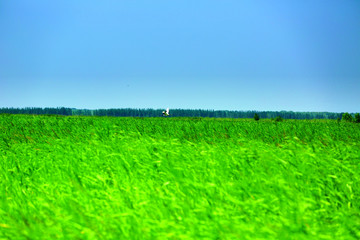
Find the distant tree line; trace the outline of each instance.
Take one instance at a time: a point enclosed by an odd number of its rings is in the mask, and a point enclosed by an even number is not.
[[[282,111],[239,111],[217,110],[187,109],[170,109],[170,117],[199,117],[222,118],[254,118],[255,113],[259,119],[267,118],[274,119],[278,117],[285,119],[341,119],[345,116],[344,120],[349,121],[358,119],[358,114],[325,112],[304,112]],[[28,107],[26,108],[0,108],[0,113],[17,114],[28,114],[43,115],[47,114],[56,115],[64,115],[68,116],[72,115],[87,116],[103,116],[126,117],[161,117],[163,109],[136,109],[132,108],[110,109],[98,109],[94,110],[69,108],[62,107],[56,108],[44,108]]]
[[[70,108],[61,107],[57,108],[43,108],[31,107],[27,107],[25,108],[0,108],[0,113],[17,114],[26,114],[43,115],[47,115],[45,114],[52,115],[73,115],[72,113],[72,109]]]

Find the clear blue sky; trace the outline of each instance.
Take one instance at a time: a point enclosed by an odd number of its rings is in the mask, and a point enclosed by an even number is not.
[[[360,0],[300,0],[296,1],[282,0],[150,0],[112,0],[99,1],[85,0],[67,1],[59,0],[1,0],[0,5],[0,107],[69,107],[95,109],[100,108],[177,108],[235,110],[271,110],[360,112]]]

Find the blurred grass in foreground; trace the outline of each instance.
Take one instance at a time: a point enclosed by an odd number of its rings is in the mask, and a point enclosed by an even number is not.
[[[54,239],[58,238],[75,239],[360,239],[360,124],[340,123],[330,120],[288,120],[278,123],[267,120],[254,121],[249,119],[156,118],[65,117],[55,116],[1,115],[0,123],[0,239]]]

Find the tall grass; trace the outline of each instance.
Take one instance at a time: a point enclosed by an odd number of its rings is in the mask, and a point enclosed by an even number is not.
[[[360,130],[358,124],[344,123],[328,120],[287,120],[283,122],[226,119],[178,118],[130,118],[3,115],[0,120],[0,239],[216,239],[360,239]]]

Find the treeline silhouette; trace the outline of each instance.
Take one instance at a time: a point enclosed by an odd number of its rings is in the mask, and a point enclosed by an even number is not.
[[[279,116],[285,119],[341,119],[343,113],[323,112],[304,112],[282,111],[240,111],[218,110],[187,109],[186,109],[170,109],[170,117],[199,117],[222,118],[253,118],[256,112],[260,118],[275,118]],[[84,116],[103,116],[126,117],[161,117],[163,109],[137,109],[131,108],[109,109],[98,109],[94,110],[69,108],[62,107],[56,108],[47,108],[28,107],[24,108],[0,108],[0,113],[15,114],[53,115],[77,116],[75,115]]]

